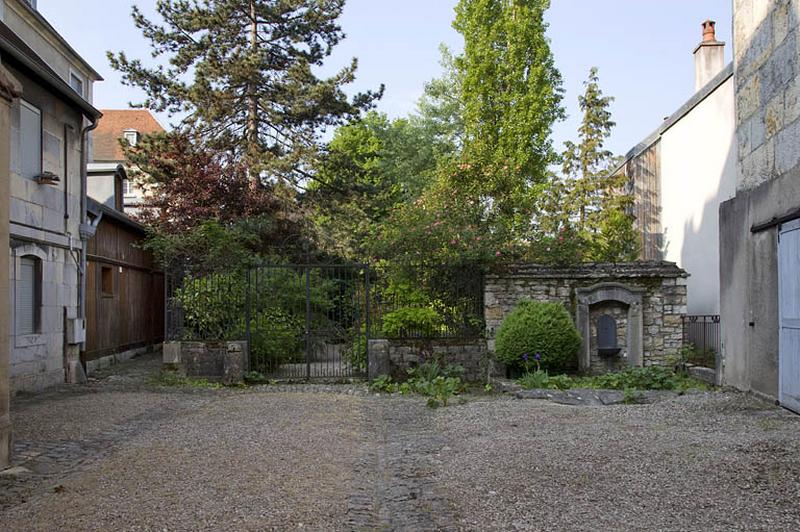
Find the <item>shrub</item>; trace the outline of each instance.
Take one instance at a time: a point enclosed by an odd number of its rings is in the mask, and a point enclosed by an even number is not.
[[[562,304],[534,302],[529,300],[522,300],[517,306],[505,319],[498,330],[496,338],[496,357],[509,367],[518,368],[523,366],[523,355],[536,353],[540,354],[541,368],[553,371],[573,369],[577,363],[577,353],[582,341],[569,314]]]
[[[383,322],[382,329],[385,334],[391,337],[396,337],[408,335],[419,336],[434,336],[443,324],[443,320],[440,314],[435,310],[429,307],[404,307],[386,314],[383,318]]]

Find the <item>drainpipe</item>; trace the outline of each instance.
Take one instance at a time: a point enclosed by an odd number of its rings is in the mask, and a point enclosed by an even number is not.
[[[64,172],[63,171],[64,179],[64,195],[63,199],[64,203],[64,232],[65,234],[69,232],[69,162],[69,134],[75,130],[70,124],[64,124],[64,152],[63,156]],[[71,242],[72,235],[68,235]]]
[[[82,243],[82,247],[80,261],[80,265],[78,269],[79,283],[78,312],[78,317],[82,322],[85,329],[86,309],[86,278],[88,243],[89,239],[93,237],[97,226],[88,223],[87,204],[88,176],[87,167],[88,162],[87,145],[88,133],[97,128],[99,119],[91,117],[91,123],[83,128],[81,132],[81,180],[80,203],[80,235]],[[84,341],[80,343],[80,353],[85,352],[85,337]]]

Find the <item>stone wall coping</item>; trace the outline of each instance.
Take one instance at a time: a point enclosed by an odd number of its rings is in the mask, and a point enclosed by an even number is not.
[[[585,263],[577,266],[557,267],[538,264],[513,264],[500,271],[495,271],[486,277],[491,280],[520,278],[545,279],[595,279],[614,278],[618,279],[633,278],[686,278],[690,275],[673,262],[663,261],[643,261],[639,262],[617,263]]]

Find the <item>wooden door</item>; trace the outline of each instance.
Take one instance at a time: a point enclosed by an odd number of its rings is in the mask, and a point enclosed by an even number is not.
[[[800,219],[783,224],[780,228],[778,249],[779,303],[779,400],[784,407],[800,413]]]

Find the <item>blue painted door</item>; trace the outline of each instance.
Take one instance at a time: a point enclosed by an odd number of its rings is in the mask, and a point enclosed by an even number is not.
[[[780,226],[778,251],[779,267],[779,322],[780,326],[779,347],[779,400],[784,407],[800,413],[800,220],[795,220]]]

